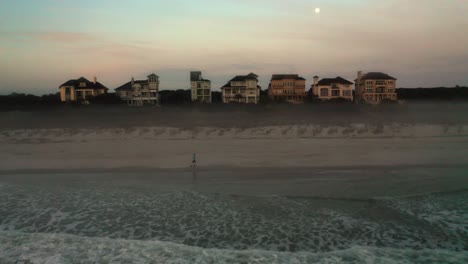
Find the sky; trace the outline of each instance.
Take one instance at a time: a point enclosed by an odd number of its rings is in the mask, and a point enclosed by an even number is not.
[[[15,92],[38,94],[57,92],[60,85],[66,81],[83,76],[91,80],[94,76],[111,90],[129,81],[133,75],[137,79],[145,79],[151,72],[160,75],[161,89],[189,89],[189,70],[202,70],[204,78],[212,80],[213,90],[218,90],[234,76],[253,72],[260,76],[260,84],[265,90],[273,73],[297,73],[307,79],[307,90],[316,74],[322,78],[341,76],[353,81],[359,71],[382,71],[398,79],[397,87],[423,87],[468,85],[468,0],[212,0],[131,0],[0,0],[0,95]],[[322,11],[318,14],[314,12],[317,7]]]

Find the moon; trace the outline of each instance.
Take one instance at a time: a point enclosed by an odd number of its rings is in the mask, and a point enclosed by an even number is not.
[[[318,14],[321,12],[320,8],[316,7],[318,8],[315,8],[315,13]]]

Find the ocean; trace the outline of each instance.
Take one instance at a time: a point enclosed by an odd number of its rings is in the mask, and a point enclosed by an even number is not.
[[[468,263],[468,211],[467,166],[401,166],[393,167],[304,168],[289,169],[271,168],[242,169],[230,168],[155,170],[98,170],[5,172],[0,175],[0,263]]]

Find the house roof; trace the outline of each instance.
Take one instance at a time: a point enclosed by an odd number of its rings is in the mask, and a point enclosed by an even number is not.
[[[200,71],[194,71],[190,72],[190,80],[193,81],[200,82],[198,81],[207,82],[211,82],[210,80],[202,78],[202,72]]]
[[[220,89],[229,88],[248,88],[245,86],[233,86],[231,85],[231,81],[229,82]],[[261,86],[257,85],[257,88],[261,89]]]
[[[190,80],[193,81],[200,81],[201,79],[201,75],[202,75],[201,71],[193,71],[191,72],[190,73]]]
[[[317,86],[327,86],[333,84],[337,84],[352,85],[353,83],[343,78],[338,76],[339,77],[333,78],[325,78],[320,80],[317,84]]]
[[[258,75],[257,75],[253,73],[249,73],[248,75],[239,75],[230,80],[230,82],[235,81],[240,81],[253,80],[257,80],[258,82]]]
[[[99,82],[97,82],[95,83],[90,81],[83,77],[81,77],[79,78],[74,80],[70,80],[62,84],[59,88],[63,86],[72,86],[76,89],[102,89],[107,90],[109,89]],[[80,87],[80,83],[84,83],[82,82],[86,83],[86,87]]]
[[[380,72],[371,72],[367,73],[362,76],[362,80],[397,80],[397,79],[384,73]]]
[[[132,83],[130,82],[128,82],[123,85],[113,90],[118,91],[131,91],[132,89]]]
[[[271,80],[282,80],[287,79],[302,80],[306,80],[302,77],[301,77],[297,74],[273,74]]]
[[[250,80],[256,80],[258,83],[258,75],[257,75],[253,73],[250,73],[246,75],[239,75],[230,80],[230,81],[220,89],[233,87],[236,88],[246,88],[246,86],[231,86],[231,82],[240,82]],[[257,85],[257,88],[261,89],[261,86]]]
[[[130,81],[119,87],[113,90],[120,91],[131,91],[132,89],[132,81]],[[148,80],[134,80],[133,83],[136,84],[148,84]]]

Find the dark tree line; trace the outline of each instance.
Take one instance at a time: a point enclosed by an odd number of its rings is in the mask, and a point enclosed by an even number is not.
[[[121,100],[119,96],[117,94],[113,93],[106,93],[108,94],[103,94],[90,98],[90,100],[89,100],[91,104],[108,104],[106,105],[113,104],[125,104],[125,102]]]
[[[192,103],[191,96],[191,91],[189,90],[185,90],[179,89],[177,90],[163,90],[159,92],[160,103],[163,104],[187,104]]]
[[[397,89],[398,98],[401,100],[468,100],[468,87],[462,87],[458,86],[454,88],[447,88],[443,87],[435,88],[401,88]]]
[[[191,90],[184,90],[180,89],[178,90],[163,90],[159,92],[160,99],[160,103],[163,104],[187,104],[198,103],[196,102],[192,102],[191,95]],[[218,91],[214,91],[211,93],[212,99],[212,103],[222,103],[222,93]]]
[[[50,94],[39,96],[29,94],[19,93],[13,93],[9,95],[0,95],[0,109],[10,109],[30,107],[40,107],[53,106],[57,106],[61,104],[60,99],[60,94],[58,93],[54,94]]]
[[[399,100],[436,100],[441,101],[468,100],[468,87],[462,87],[458,86],[454,88],[437,87],[439,88],[396,88]],[[60,100],[60,94],[58,93],[39,96],[21,93],[13,93],[9,95],[0,95],[0,110],[21,109],[27,108],[59,106],[64,104]],[[192,102],[191,97],[191,90],[164,90],[159,92],[161,104],[193,104],[198,102]],[[104,94],[89,99],[90,103],[94,105],[125,104],[115,93]],[[280,102],[274,102],[269,99],[267,90],[261,90],[259,104],[282,103]],[[222,93],[219,91],[212,91],[212,103],[222,103]],[[310,90],[305,101],[307,103],[325,103],[311,95]],[[351,102],[339,98],[326,103],[349,103]]]

